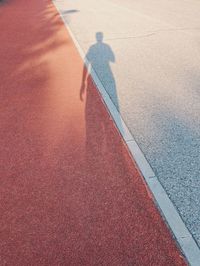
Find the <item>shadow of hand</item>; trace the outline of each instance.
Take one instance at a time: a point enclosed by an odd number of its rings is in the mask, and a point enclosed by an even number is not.
[[[85,91],[85,86],[84,82],[81,86],[80,93],[80,100],[83,101],[83,95]]]

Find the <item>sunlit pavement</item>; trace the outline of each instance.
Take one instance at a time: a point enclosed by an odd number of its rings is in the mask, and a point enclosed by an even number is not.
[[[1,28],[0,43],[0,75],[1,79],[0,88],[1,95],[0,132],[0,181],[0,265],[149,265],[186,265],[177,246],[154,204],[150,193],[130,156],[87,71],[83,71],[83,62],[51,1],[6,0],[0,6],[0,24]]]

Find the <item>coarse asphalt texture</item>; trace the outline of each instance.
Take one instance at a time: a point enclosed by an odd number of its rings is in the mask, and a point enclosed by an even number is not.
[[[0,88],[1,95],[0,132],[0,183],[0,265],[141,265],[187,265],[154,203],[142,177],[130,156],[95,86],[57,12],[50,0],[36,0],[32,1],[20,0],[6,0],[0,6],[1,43],[0,50],[1,63],[0,68],[1,83]]]

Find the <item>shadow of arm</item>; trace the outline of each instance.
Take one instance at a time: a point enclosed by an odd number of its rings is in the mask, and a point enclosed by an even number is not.
[[[84,64],[83,68],[82,81],[80,91],[80,100],[83,101],[83,94],[85,93],[86,87],[86,81],[88,74],[88,70],[86,65]]]

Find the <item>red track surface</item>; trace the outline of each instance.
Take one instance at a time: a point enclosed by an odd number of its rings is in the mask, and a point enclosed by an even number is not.
[[[79,94],[81,86],[83,63],[55,9],[50,1],[34,0],[6,0],[0,7],[0,75],[1,79],[0,90],[1,96],[0,129],[0,215],[0,265],[147,265],[186,265],[159,213],[155,207],[140,175],[133,163],[90,78],[87,85],[87,95],[84,95],[84,102],[80,101]]]

